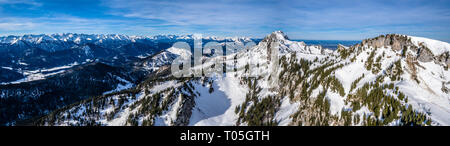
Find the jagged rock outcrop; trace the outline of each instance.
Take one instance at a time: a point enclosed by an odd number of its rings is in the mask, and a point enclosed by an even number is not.
[[[433,61],[442,62],[445,64],[449,64],[450,61],[448,61],[448,55],[439,56],[435,56],[431,50],[422,42],[417,45],[414,44],[408,36],[396,34],[388,34],[386,35],[381,35],[377,37],[369,39],[363,40],[361,44],[364,46],[365,45],[375,47],[375,48],[386,47],[390,46],[393,50],[398,51],[402,50],[405,51],[410,50],[415,53],[414,54],[417,60],[423,62],[429,62]],[[359,47],[358,45],[355,47]]]
[[[425,46],[421,43],[419,47],[417,48],[415,47],[417,46],[412,47],[413,50],[416,50],[417,49],[417,59],[422,62],[429,62],[434,60],[434,56],[430,50]]]
[[[445,52],[447,53],[444,53],[436,57],[435,62],[435,63],[445,65],[447,66],[447,69],[450,65],[450,54],[449,52]]]
[[[386,35],[381,35],[377,37],[369,39],[364,40],[362,41],[362,45],[366,45],[375,47],[377,48],[391,46],[393,50],[401,50],[405,47],[412,46],[414,45],[409,41],[408,40],[407,36],[400,35],[394,34],[388,34]]]
[[[273,48],[275,48],[271,45],[275,45],[272,43],[284,43],[284,41],[288,40],[287,34],[286,36],[282,31],[276,31],[274,32],[268,36],[265,37],[261,42],[266,45],[267,49],[268,56],[267,58],[270,63],[271,60],[272,47]]]
[[[184,126],[188,125],[190,121],[189,121],[192,114],[192,109],[194,108],[195,104],[195,96],[183,96],[182,99],[181,107],[178,109],[177,113],[177,118],[174,122],[174,126]]]

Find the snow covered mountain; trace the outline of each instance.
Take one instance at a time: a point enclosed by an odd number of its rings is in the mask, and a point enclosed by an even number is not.
[[[341,46],[335,51],[316,46],[311,46],[301,42],[290,41],[282,31],[276,31],[264,38],[258,45],[229,54],[224,57],[211,57],[204,62],[203,66],[213,66],[213,60],[222,60],[228,70],[225,75],[219,74],[209,77],[189,77],[177,78],[171,75],[170,67],[168,63],[181,54],[189,56],[191,52],[186,52],[173,48],[155,55],[151,60],[167,60],[162,63],[141,63],[142,66],[161,65],[148,75],[144,81],[131,88],[86,99],[55,111],[30,123],[37,125],[213,125],[450,125],[450,74],[448,70],[450,45],[444,42],[417,37],[394,34],[382,35],[375,38],[367,39],[354,46]],[[193,69],[200,69],[198,65]]]
[[[56,68],[63,68],[72,64],[82,64],[97,60],[113,65],[121,65],[140,58],[144,58],[159,52],[170,47],[175,43],[179,41],[193,43],[193,35],[184,35],[180,36],[174,35],[163,35],[147,37],[148,36],[133,36],[112,34],[108,35],[96,34],[85,34],[63,33],[65,34],[37,35],[10,36],[0,37],[0,65],[3,77],[0,78],[0,83],[5,83],[29,81],[47,76],[44,74],[33,74],[42,70],[52,70]],[[233,43],[253,41],[249,38],[239,37],[229,37],[225,38],[219,37],[203,37],[203,42],[216,41],[220,43],[228,42]]]
[[[143,42],[148,41],[159,41],[164,40],[168,41],[181,40],[193,40],[195,35],[168,35],[146,36],[134,36],[115,34],[86,34],[66,33],[61,34],[53,34],[49,35],[45,34],[35,35],[9,36],[0,37],[0,44],[6,44],[20,46],[30,45],[34,45],[46,51],[50,51],[51,52],[68,49],[72,48],[75,45],[81,45],[91,43],[104,47],[109,46],[109,48],[116,48],[127,43]],[[205,40],[220,41],[238,42],[236,41],[245,42],[252,41],[252,39],[244,37],[222,37],[209,36],[201,38]]]

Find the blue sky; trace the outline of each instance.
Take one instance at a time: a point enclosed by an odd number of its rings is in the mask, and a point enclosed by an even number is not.
[[[389,33],[396,33],[426,37],[450,42],[450,0],[444,0],[344,0],[300,0],[296,1],[288,0],[199,0],[191,1],[187,0],[163,1],[139,0],[44,0],[0,0],[0,35],[10,35],[72,32],[77,33],[95,33],[110,34],[114,33],[134,35],[181,34],[187,34],[200,33],[207,36],[244,36],[261,38],[275,30],[282,30],[292,39],[346,40],[357,40]]]

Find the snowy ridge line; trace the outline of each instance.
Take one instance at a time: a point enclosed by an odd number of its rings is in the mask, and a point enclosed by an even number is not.
[[[49,34],[51,35],[43,34],[36,35],[34,34],[27,34],[19,36],[9,35],[11,36],[4,36],[0,37],[0,43],[15,44],[19,41],[25,41],[31,43],[38,44],[46,42],[56,41],[67,42],[75,42],[77,45],[81,42],[98,42],[102,43],[104,41],[127,41],[134,42],[137,40],[162,40],[166,39],[171,40],[185,40],[194,39],[193,35],[166,35],[144,36],[129,35],[115,34],[88,34],[66,33],[61,33],[57,34]],[[246,37],[224,37],[210,36],[206,36],[201,38],[208,40],[227,41],[252,41],[252,38]]]

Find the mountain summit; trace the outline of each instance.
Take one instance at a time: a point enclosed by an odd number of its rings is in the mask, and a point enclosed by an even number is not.
[[[281,31],[275,31],[273,32],[269,35],[265,37],[262,41],[263,42],[279,41],[283,41],[288,40],[290,39],[286,36],[288,35],[283,34],[285,33]]]

